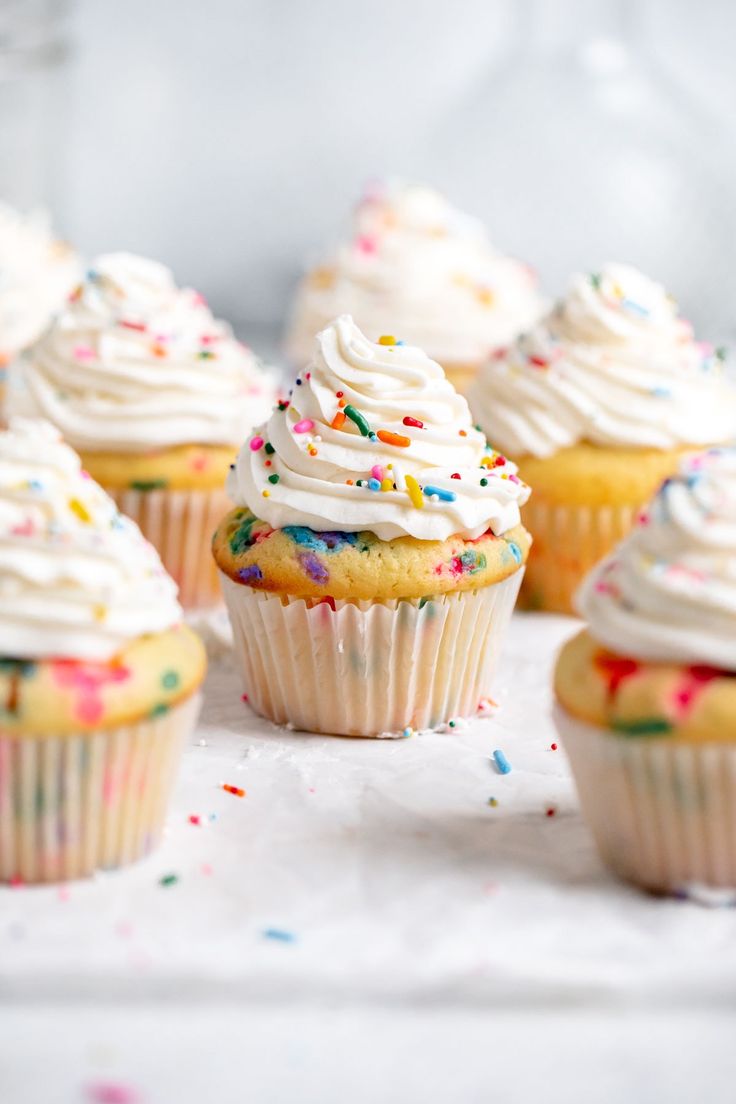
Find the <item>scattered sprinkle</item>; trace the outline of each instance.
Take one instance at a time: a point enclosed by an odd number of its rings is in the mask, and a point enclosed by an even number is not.
[[[251,439],[249,444],[250,450],[255,452],[259,450],[264,444],[264,438],[260,436],[256,436]]]
[[[273,474],[268,477],[268,481],[272,484],[277,484],[281,477],[277,474]]]
[[[222,783],[221,788],[226,792],[235,796],[242,798],[245,796],[246,792],[244,789],[232,785],[227,783]]]
[[[304,418],[295,424],[292,432],[301,434],[309,432],[314,429],[314,423],[312,419],[308,418]]]
[[[270,940],[285,943],[295,943],[297,938],[294,933],[287,930],[275,928],[267,928],[262,933],[262,938]]]
[[[338,410],[335,415],[331,423],[331,428],[337,430],[341,429],[344,424],[346,420],[346,415],[342,410]]]
[[[424,428],[424,423],[418,419],[410,416],[405,416],[403,419],[403,424],[409,427]]]
[[[551,750],[556,751],[558,748],[558,746],[556,742],[551,744]]]
[[[121,1082],[101,1081],[92,1083],[86,1086],[85,1093],[88,1099],[94,1104],[137,1104],[142,1099],[134,1088]]]
[[[489,807],[490,806],[496,808],[499,804],[496,798],[492,796],[488,800]]]
[[[493,753],[493,759],[497,769],[500,774],[508,774],[512,770],[511,766],[502,750],[495,750]]]
[[[378,344],[384,346],[392,346],[397,344],[396,338],[392,335],[381,335],[378,340]]]
[[[177,884],[179,880],[179,876],[174,873],[170,873],[163,876],[159,879],[159,884],[163,887],[168,887]]]

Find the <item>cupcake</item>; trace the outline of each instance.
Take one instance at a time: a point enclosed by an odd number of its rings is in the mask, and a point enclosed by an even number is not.
[[[492,249],[481,223],[453,209],[441,195],[421,185],[386,185],[369,192],[356,208],[351,238],[309,273],[298,289],[287,339],[287,351],[296,365],[303,367],[311,356],[314,334],[341,313],[350,313],[371,339],[396,332],[441,363],[454,386],[464,388],[493,348],[508,343],[543,311],[535,276],[527,266]]]
[[[484,368],[468,399],[478,422],[495,443],[515,460],[536,493],[523,518],[536,539],[522,593],[522,603],[533,608],[570,612],[573,594],[585,573],[629,531],[637,515],[665,477],[676,472],[683,456],[707,445],[725,443],[736,434],[736,390],[723,373],[721,352],[693,339],[691,326],[677,314],[676,304],[659,285],[627,265],[609,264],[601,272],[574,278],[567,296],[545,319]]]
[[[78,458],[48,423],[16,419],[0,437],[0,816],[0,880],[36,882],[75,878],[130,862],[148,853],[159,837],[181,744],[195,724],[205,666],[203,646],[183,624],[175,587],[150,544],[81,467]]]
[[[558,726],[571,762],[584,811],[604,860],[621,876],[653,891],[672,892],[698,885],[736,888],[736,448],[714,449],[683,462],[680,473],[666,481],[629,536],[585,579],[577,603],[589,626],[562,649],[555,675]]]
[[[70,247],[53,236],[46,218],[41,214],[24,216],[5,204],[0,204],[0,421],[2,417],[6,368],[12,360],[39,337],[79,280],[81,269],[79,259]]]
[[[517,595],[531,540],[519,520],[519,507],[530,494],[511,464],[492,450],[471,423],[468,405],[444,376],[442,368],[419,349],[384,335],[377,344],[368,341],[349,317],[343,315],[319,334],[310,368],[297,377],[292,394],[245,443],[227,482],[235,507],[221,522],[213,541],[246,692],[253,708],[273,721],[306,730],[355,736],[398,735],[473,714],[486,693],[501,639]]]
[[[219,589],[209,554],[210,532],[228,504],[223,488],[228,468],[245,433],[269,414],[275,399],[274,382],[247,348],[234,339],[228,326],[214,318],[200,294],[176,287],[168,269],[153,261],[124,253],[100,257],[55,323],[11,373],[9,411],[49,419],[81,455],[84,466],[156,547],[177,585],[185,609],[205,609],[220,602]]]

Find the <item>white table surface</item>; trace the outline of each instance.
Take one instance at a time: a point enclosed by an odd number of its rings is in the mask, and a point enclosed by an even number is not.
[[[184,760],[162,848],[135,868],[64,887],[0,889],[0,1104],[49,1104],[107,1100],[107,1104],[238,1104],[242,1101],[306,1102],[543,1100],[548,1101],[733,1101],[736,1057],[732,1039],[736,1001],[736,910],[651,898],[619,884],[603,870],[581,818],[566,761],[548,717],[550,667],[556,647],[576,626],[571,619],[516,614],[496,682],[497,713],[456,730],[395,741],[346,740],[290,733],[261,721],[241,701],[237,676],[227,655],[211,667],[203,718]],[[495,748],[505,751],[513,771],[501,777],[490,759]],[[247,789],[243,799],[222,791],[222,781]]]

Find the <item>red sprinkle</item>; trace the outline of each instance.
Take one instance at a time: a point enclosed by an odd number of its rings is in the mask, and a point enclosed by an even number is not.
[[[536,355],[529,355],[528,360],[536,366],[541,367],[547,367],[549,362],[544,358],[540,356]]]
[[[249,698],[247,693],[243,693],[241,696],[241,700],[244,702],[248,702]]]
[[[196,814],[190,814],[188,817],[188,822],[193,825],[201,825],[201,819],[200,815]]]
[[[555,751],[558,747],[557,743],[552,743],[551,746],[551,750]]]
[[[119,324],[123,327],[132,330],[139,332],[146,332],[147,326],[142,323],[125,320],[121,320]]]
[[[418,419],[409,416],[403,417],[403,424],[407,426],[418,428],[424,428],[424,423]]]
[[[343,398],[344,396],[344,392],[340,391],[338,391],[335,393],[337,398]]]
[[[549,818],[550,817],[554,816],[556,811],[553,807],[551,807],[546,810],[546,814]]]
[[[459,473],[453,473],[451,476],[451,478],[460,480],[462,478],[461,477]]]

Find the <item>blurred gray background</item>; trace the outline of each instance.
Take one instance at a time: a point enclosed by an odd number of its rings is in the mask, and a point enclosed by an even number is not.
[[[611,259],[631,260],[666,282],[705,336],[736,336],[732,253],[736,234],[735,73],[736,5],[725,0],[426,0],[313,0],[308,4],[275,0],[68,0],[0,1],[0,194],[18,205],[48,204],[60,229],[87,255],[124,247],[170,263],[180,281],[193,284],[256,345],[270,345],[282,326],[289,295],[302,266],[339,235],[365,182],[386,174],[424,180],[442,188],[456,204],[485,219],[496,245],[534,263],[551,295],[560,291],[569,272]]]

